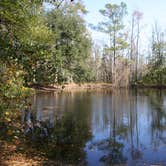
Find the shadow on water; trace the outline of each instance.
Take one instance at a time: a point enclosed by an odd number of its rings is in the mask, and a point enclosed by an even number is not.
[[[29,141],[29,144],[38,150],[42,151],[48,158],[59,160],[64,163],[77,165],[79,164],[92,166],[103,165],[118,165],[122,164],[131,165],[155,164],[162,165],[166,165],[166,113],[166,95],[165,91],[155,90],[139,90],[136,89],[132,90],[118,90],[111,92],[70,92],[58,94],[50,93],[38,93],[34,96],[33,103],[33,109],[36,111],[28,112],[24,112],[22,120],[24,121],[24,131]]]

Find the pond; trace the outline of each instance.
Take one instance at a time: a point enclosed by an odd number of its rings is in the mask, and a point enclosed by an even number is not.
[[[95,91],[68,92],[58,93],[46,93],[38,92],[33,99],[33,108],[35,111],[33,114],[37,122],[46,126],[45,129],[49,128],[46,135],[50,135],[48,140],[43,142],[46,146],[47,152],[49,157],[63,161],[65,163],[70,163],[75,164],[82,163],[82,165],[94,166],[126,164],[127,165],[152,165],[157,164],[162,165],[166,165],[166,91],[156,90],[115,90],[111,92],[109,91]]]

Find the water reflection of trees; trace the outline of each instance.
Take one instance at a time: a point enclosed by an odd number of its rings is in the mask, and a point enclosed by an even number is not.
[[[166,130],[166,113],[165,96],[165,92],[161,90],[152,90],[148,92],[149,99],[148,97],[150,103],[151,123],[151,130],[152,144],[154,144],[154,147],[158,147],[160,141],[166,144],[165,137],[164,138],[164,133]]]
[[[55,99],[56,95],[52,95],[48,94],[48,96],[43,96],[45,100],[50,100],[47,102],[42,102],[41,95],[39,100],[40,102],[37,109],[37,113],[33,119],[32,123],[33,129],[26,133],[26,138],[28,144],[42,153],[47,157],[53,160],[60,161],[64,163],[71,164],[78,164],[85,161],[86,154],[84,150],[85,143],[90,139],[91,133],[89,127],[88,116],[88,112],[80,110],[79,111],[79,107],[86,109],[86,105],[84,108],[81,102],[72,109],[68,108],[66,111],[55,109],[49,117],[48,116],[51,110],[47,110],[46,116],[44,116],[43,108],[46,109],[45,105],[53,106],[61,104],[62,101],[65,105],[66,101],[64,100],[74,100],[77,98],[67,98],[70,96],[63,96],[63,99],[59,94],[61,100]],[[38,102],[37,99],[35,99],[35,102]],[[66,95],[72,95],[71,93]],[[63,110],[65,106],[64,104]],[[39,109],[40,106],[40,111]]]
[[[125,143],[129,143],[130,145],[130,149],[128,149],[131,156],[133,160],[140,158],[142,157],[141,152],[139,149],[139,137],[138,128],[137,101],[137,92],[135,91],[116,90],[112,96],[111,103],[111,125],[112,123],[110,130],[110,140],[114,140],[112,145],[113,151],[112,151],[108,154],[108,158],[110,158],[110,163],[113,164],[121,164],[125,163],[127,159],[124,154],[124,149]],[[116,154],[117,157],[112,157]],[[117,159],[118,156],[118,161]]]
[[[106,153],[101,157],[100,161],[101,161],[108,165],[121,164],[132,160],[131,165],[135,165],[134,161],[141,160],[144,154],[144,149],[152,146],[153,144],[156,148],[161,142],[164,143],[164,138],[166,119],[166,108],[165,95],[163,92],[146,90],[117,90],[110,93],[69,93],[52,97],[50,97],[52,101],[49,100],[49,105],[53,106],[57,106],[53,112],[44,117],[44,112],[38,112],[36,119],[45,120],[54,124],[48,130],[49,135],[46,140],[42,139],[42,147],[40,144],[41,139],[36,140],[35,146],[47,154],[51,158],[62,160],[68,163],[77,163],[84,159],[86,154],[83,149],[86,143],[91,138],[90,127],[93,133],[93,138],[97,135],[98,138],[91,141],[90,149],[93,149],[93,146]],[[41,104],[37,105],[41,107],[36,110],[41,111],[43,107],[41,99],[40,100]],[[47,122],[46,128],[49,126]],[[41,133],[40,129],[37,133]],[[104,132],[105,136],[101,136]],[[46,101],[46,96],[43,101]]]
[[[118,91],[113,92],[111,100],[110,121],[111,125],[110,126],[110,135],[109,140],[115,144],[111,144],[112,149],[111,149],[107,156],[103,157],[106,159],[105,162],[109,161],[112,164],[119,164],[124,162],[125,157],[129,157],[131,161],[135,161],[142,158],[143,154],[143,149],[147,147],[152,145],[157,148],[161,143],[165,144],[166,142],[164,138],[164,134],[166,130],[166,113],[164,93],[160,91],[149,91],[139,90],[138,93],[136,89],[131,91]],[[112,157],[115,152],[113,150],[118,144],[120,148],[118,152],[119,156],[117,161],[115,157]],[[144,139],[142,133],[147,132],[146,135],[147,135]],[[148,141],[148,144],[143,143]],[[106,150],[109,150],[108,145]]]
[[[105,155],[101,157],[101,161],[107,164],[121,164],[126,162],[127,158],[124,152],[126,149],[124,149],[126,144],[130,144],[130,149],[127,149],[129,152],[133,160],[140,158],[142,157],[141,152],[139,148],[139,132],[138,127],[137,98],[136,91],[120,90],[113,91],[113,92],[111,96],[109,96],[109,102],[107,97],[103,99],[108,101],[103,105],[103,107],[104,115],[108,115],[107,116],[103,116],[102,120],[100,116],[100,122],[98,118],[95,124],[97,125],[93,128],[98,127],[98,124],[103,124],[103,126],[109,127],[109,130],[110,134],[107,139],[103,140],[99,140],[97,145],[98,149],[102,149],[103,151],[107,151],[107,155]],[[94,110],[96,118],[97,113]],[[110,125],[107,124],[110,123]]]
[[[55,122],[55,126],[50,128],[49,127],[49,122],[40,122],[40,127],[34,124],[34,127],[31,133],[29,131],[26,135],[27,140],[28,138],[29,144],[29,145],[44,153],[49,158],[66,163],[72,163],[76,164],[81,162],[85,160],[86,155],[83,149],[85,145],[85,144],[90,137],[91,135],[88,124],[82,119],[81,121],[75,114],[71,113],[68,113],[60,119],[58,118]],[[44,130],[48,130],[48,135],[44,134]]]
[[[49,138],[48,146],[50,147],[47,152],[49,156],[50,157],[58,160],[65,161],[68,163],[78,163],[82,160],[85,159],[85,153],[83,150],[85,144],[90,137],[89,127],[84,118],[80,119],[78,119],[77,115],[76,115],[72,113],[68,113],[60,120],[56,121],[55,127],[53,129]]]

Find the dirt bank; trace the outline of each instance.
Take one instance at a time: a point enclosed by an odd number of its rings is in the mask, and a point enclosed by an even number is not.
[[[107,90],[111,90],[112,88],[112,84],[108,83],[82,83],[78,84],[74,83],[71,83],[67,84],[57,85],[44,86],[38,85],[34,85],[30,86],[30,87],[40,91],[69,91],[73,90],[71,91],[76,90],[74,91],[81,90],[103,90],[103,89]]]

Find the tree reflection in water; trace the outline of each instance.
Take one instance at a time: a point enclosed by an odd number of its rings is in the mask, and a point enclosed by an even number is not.
[[[22,118],[27,120],[23,122],[25,126],[26,124],[25,130],[25,134],[29,144],[30,145],[46,155],[49,158],[57,161],[61,161],[62,163],[73,164],[85,163],[86,154],[84,150],[85,143],[91,138],[91,134],[88,123],[86,112],[85,114],[84,112],[82,116],[79,115],[83,113],[81,113],[76,110],[72,112],[71,111],[67,111],[64,115],[59,116],[57,115],[53,115],[56,117],[50,117],[54,119],[54,124],[53,124],[51,119],[46,119],[45,117],[43,122],[43,116],[40,116],[40,120],[37,119],[37,117],[33,117],[32,113],[28,112],[27,114],[28,118]]]
[[[166,164],[166,160],[165,156],[166,150],[166,100],[165,93],[158,90],[116,90],[110,93],[106,91],[100,92],[74,92],[58,94],[53,95],[49,94],[37,95],[34,101],[36,106],[35,110],[37,110],[35,119],[37,121],[32,123],[36,126],[29,138],[29,140],[34,141],[33,146],[42,151],[49,157],[54,159],[63,161],[65,163],[72,163],[77,164],[85,160],[89,166],[98,165],[117,165],[121,164],[134,165],[140,165],[144,163],[151,164],[157,164],[162,163]]]
[[[88,143],[88,147],[87,151],[92,157],[92,148],[94,152],[99,154],[100,162],[104,163],[104,165],[124,164],[131,165],[147,163],[148,164],[153,164],[166,163],[166,159],[163,152],[166,152],[164,147],[166,147],[166,141],[164,142],[166,135],[166,127],[165,129],[166,119],[165,113],[166,107],[166,100],[158,95],[160,94],[158,90],[139,90],[135,89],[131,91],[119,90],[113,91],[113,93],[108,95],[104,94],[102,98],[104,98],[102,102],[105,103],[101,106],[103,113],[96,107],[92,110],[93,124],[92,129],[94,137],[91,142]],[[95,163],[90,161],[91,165]],[[166,95],[162,92],[163,97]],[[101,104],[98,104],[99,109]]]
[[[159,145],[161,143],[159,143],[160,141],[166,144],[166,139],[164,133],[166,129],[166,109],[165,97],[164,92],[163,94],[161,90],[159,90],[155,92],[157,93],[150,92],[149,94],[149,98],[151,105],[151,118],[152,116],[151,125],[152,142],[156,150]]]

